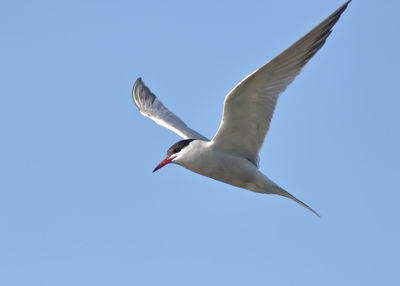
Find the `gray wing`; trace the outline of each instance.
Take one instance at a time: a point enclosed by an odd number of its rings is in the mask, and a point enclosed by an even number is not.
[[[225,99],[223,115],[219,128],[212,141],[215,146],[236,155],[244,157],[258,165],[258,154],[270,125],[270,122],[279,96],[295,78],[306,64],[324,44],[333,27],[350,2],[348,1],[321,23],[286,50],[278,56],[245,78],[232,90],[228,94]]]
[[[135,83],[132,90],[132,97],[141,114],[148,117],[153,120],[158,124],[176,133],[180,136],[185,139],[199,139],[209,141],[206,137],[191,129],[178,117],[167,108],[164,105],[150,90],[143,82],[139,77]]]

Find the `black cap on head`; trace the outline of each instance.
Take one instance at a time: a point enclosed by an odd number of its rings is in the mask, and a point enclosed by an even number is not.
[[[167,158],[171,156],[173,154],[175,154],[179,152],[191,142],[195,140],[196,139],[184,139],[186,140],[182,140],[176,143],[169,148],[167,152]]]

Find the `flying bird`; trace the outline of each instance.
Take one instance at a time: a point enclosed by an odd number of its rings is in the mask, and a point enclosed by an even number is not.
[[[132,95],[134,101],[140,112],[160,125],[165,127],[176,133],[184,139],[174,144],[168,149],[166,158],[157,165],[153,172],[170,163],[178,164],[194,172],[228,184],[259,193],[280,195],[291,199],[319,216],[315,210],[276,184],[259,170],[259,152],[269,127],[274,110],[279,96],[295,78],[306,64],[324,44],[336,23],[351,1],[349,0],[308,33],[283,52],[266,64],[249,75],[236,85],[225,97],[222,119],[218,130],[211,140],[190,128],[177,116],[166,107],[150,90],[143,82],[141,78],[137,79],[133,86]]]

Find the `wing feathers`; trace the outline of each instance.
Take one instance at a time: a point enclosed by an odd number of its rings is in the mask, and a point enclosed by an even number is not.
[[[176,133],[180,136],[185,139],[197,139],[209,141],[206,137],[191,129],[178,117],[167,108],[163,104],[150,90],[143,82],[139,77],[135,83],[132,90],[132,96],[135,103],[139,110],[143,115],[148,117],[153,120],[158,124]]]
[[[228,94],[225,99],[223,115],[219,128],[212,141],[217,147],[232,153],[249,159],[254,162],[258,162],[258,154],[268,130],[273,113],[279,96],[295,78],[306,64],[324,44],[333,27],[350,2],[349,0],[336,11],[312,30],[283,52],[268,63],[257,70],[244,79],[233,89]]]

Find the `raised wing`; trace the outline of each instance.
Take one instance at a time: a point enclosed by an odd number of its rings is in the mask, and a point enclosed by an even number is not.
[[[278,97],[296,77],[305,65],[324,44],[333,27],[350,2],[351,0],[343,5],[336,11],[311,31],[274,59],[245,78],[232,90],[228,94],[225,99],[222,119],[219,128],[212,141],[216,147],[246,158],[258,166],[258,154],[268,130]]]
[[[163,104],[150,90],[143,82],[139,77],[135,83],[132,90],[132,97],[141,114],[148,117],[153,120],[158,124],[176,133],[180,136],[185,139],[199,139],[209,141],[206,137],[191,129],[178,117],[167,108]]]

